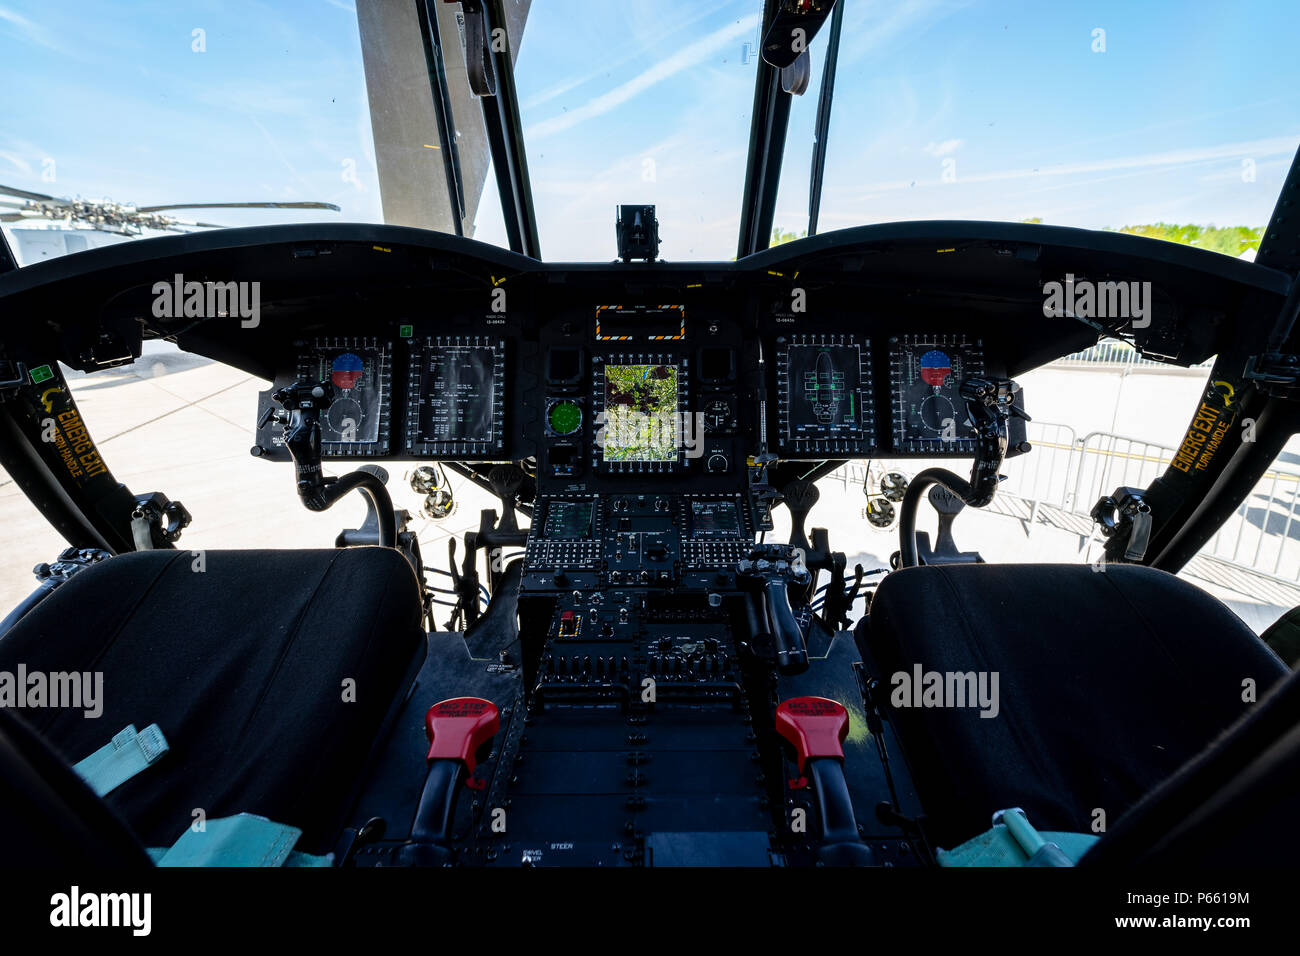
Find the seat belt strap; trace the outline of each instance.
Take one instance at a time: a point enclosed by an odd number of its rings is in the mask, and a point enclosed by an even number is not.
[[[163,867],[309,867],[332,866],[332,855],[317,856],[294,851],[293,847],[302,834],[301,828],[278,823],[254,814],[242,813],[235,816],[205,820],[202,829],[188,828],[170,848],[150,849],[149,853],[157,865]]]
[[[166,740],[157,724],[151,724],[138,733],[134,725],[129,725],[113,737],[109,743],[73,766],[74,771],[100,796],[104,796],[157,761],[169,748]]]
[[[1045,867],[1073,866],[1100,838],[1093,834],[1049,831],[1037,831],[1028,821],[1023,811],[1017,808],[998,812],[994,817],[994,824],[991,829],[951,850],[938,850],[935,856],[942,867]]]

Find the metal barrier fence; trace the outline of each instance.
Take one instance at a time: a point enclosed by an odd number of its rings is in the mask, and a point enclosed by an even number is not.
[[[1031,504],[1031,517],[1037,517],[1037,506],[1042,503],[1070,509],[1076,497],[1078,489],[1076,479],[1081,449],[1074,429],[1068,425],[1030,421],[1027,425],[1028,437],[1033,447],[1031,453],[1006,460],[1004,468],[1008,480],[1002,485]]]
[[[1092,347],[1061,357],[1043,367],[1064,366],[1141,366],[1145,368],[1178,371],[1187,371],[1179,367],[1143,357],[1129,343],[1115,339],[1104,339]],[[1214,359],[1209,359],[1192,368],[1210,368]]]
[[[1274,470],[1266,473],[1246,500],[1203,549],[1201,554],[1240,567],[1248,568],[1291,583],[1300,581],[1300,527],[1295,520],[1300,501],[1300,475]]]
[[[1076,441],[1069,426],[1036,422],[1028,426],[1033,452],[1008,463],[1008,479],[1002,492],[1027,501],[1032,520],[1044,519],[1043,507],[1090,521],[1090,510],[1099,499],[1121,486],[1145,488],[1164,472],[1175,452],[1174,448],[1108,432],[1093,432]],[[1272,599],[1284,603],[1297,604],[1293,588],[1300,580],[1300,475],[1273,467],[1260,479],[1254,490],[1191,562],[1198,575],[1219,580],[1236,590],[1242,590],[1241,577],[1216,573],[1230,569],[1239,569],[1289,586],[1285,592],[1273,591]],[[1089,535],[1099,542],[1100,536],[1090,527]],[[1081,528],[1077,521],[1065,523],[1075,530]]]

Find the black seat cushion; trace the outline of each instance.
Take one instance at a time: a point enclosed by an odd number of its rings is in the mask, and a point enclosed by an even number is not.
[[[888,703],[894,674],[915,671],[998,673],[999,713],[982,719],[977,708],[888,707],[938,846],[951,847],[987,829],[994,811],[1020,805],[1038,828],[1090,832],[1098,809],[1110,823],[1214,739],[1251,705],[1243,701],[1244,681],[1254,680],[1258,696],[1285,675],[1287,669],[1241,620],[1214,598],[1172,575],[1140,566],[992,565],[910,567],[886,577],[871,604],[863,648],[883,686],[881,696]]]
[[[80,709],[25,709],[21,715],[63,758],[74,764],[108,742],[123,726],[159,724],[171,749],[155,764],[110,793],[106,800],[149,846],[169,846],[193,823],[195,809],[211,818],[249,811],[305,830],[298,849],[322,853],[330,848],[365,761],[391,705],[405,691],[417,652],[422,648],[420,591],[411,567],[398,551],[376,547],[321,551],[206,551],[200,559],[186,550],[123,554],[82,572],[22,618],[0,642],[0,670],[103,672],[102,716],[88,719]]]
[[[1147,865],[1165,867],[1283,866],[1295,859],[1300,842],[1293,823],[1300,813],[1300,673],[1294,673],[1277,684],[1227,732],[1130,809],[1080,861],[1079,865],[1124,866]]]

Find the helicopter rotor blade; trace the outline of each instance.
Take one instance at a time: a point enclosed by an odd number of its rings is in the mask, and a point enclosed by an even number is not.
[[[38,193],[6,186],[0,184],[0,194],[10,195],[16,197],[39,202],[44,202],[65,203],[66,200],[45,194]]]
[[[315,202],[232,202],[228,203],[209,203],[171,204],[136,207],[136,212],[147,213],[173,209],[228,208],[264,208],[287,209],[319,209],[337,211],[342,211],[339,206],[331,203]]]
[[[177,219],[169,217],[164,217],[163,225],[151,227],[179,231],[186,229],[201,228],[213,228],[220,229],[229,227],[219,224],[181,219]]]

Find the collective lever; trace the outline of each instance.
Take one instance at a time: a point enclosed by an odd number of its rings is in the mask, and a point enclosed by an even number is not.
[[[788,591],[791,586],[806,586],[811,576],[804,562],[803,549],[781,544],[761,544],[752,549],[748,558],[737,563],[738,577],[752,581],[760,588],[768,627],[773,641],[777,665],[783,673],[793,674],[808,669],[808,655],[803,632],[791,608]]]
[[[836,701],[818,697],[795,697],[782,702],[777,708],[775,722],[778,733],[793,746],[797,754],[800,772],[809,779],[817,803],[820,844],[817,857],[821,863],[834,866],[869,866],[874,864],[873,854],[860,838],[844,773],[842,743],[848,733],[849,721],[846,709]]]
[[[442,701],[428,708],[425,720],[426,734],[429,741],[427,776],[412,827],[411,842],[403,851],[403,860],[409,864],[438,865],[450,862],[455,808],[461,782],[471,777],[476,766],[476,755],[493,737],[499,729],[499,711],[494,704],[482,698],[460,697]]]

